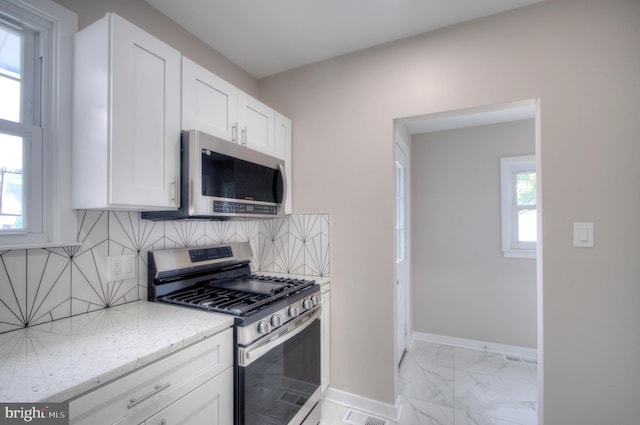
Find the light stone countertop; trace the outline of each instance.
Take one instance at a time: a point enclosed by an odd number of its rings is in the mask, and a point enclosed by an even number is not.
[[[7,333],[0,334],[0,402],[58,402],[70,399],[212,335],[233,325],[233,316],[144,301],[137,301]]]

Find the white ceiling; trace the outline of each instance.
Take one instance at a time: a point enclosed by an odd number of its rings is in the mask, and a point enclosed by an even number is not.
[[[220,53],[255,77],[260,78],[311,63],[455,24],[535,3],[542,0],[205,0],[145,0]]]

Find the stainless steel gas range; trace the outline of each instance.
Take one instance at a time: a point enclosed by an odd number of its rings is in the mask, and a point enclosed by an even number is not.
[[[188,308],[196,308],[234,316],[234,416],[236,425],[318,425],[320,418],[320,379],[321,371],[320,322],[321,304],[320,287],[315,281],[252,274],[250,262],[253,257],[250,244],[246,242],[202,247],[149,251],[148,297],[150,301],[174,304]]]

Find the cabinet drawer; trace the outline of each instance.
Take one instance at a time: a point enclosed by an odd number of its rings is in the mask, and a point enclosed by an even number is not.
[[[120,378],[114,380],[95,390],[71,400],[69,408],[71,425],[110,424],[130,415],[148,417],[176,401],[195,388],[232,366],[232,329],[223,332],[181,350]]]
[[[184,425],[229,425],[233,423],[233,368],[229,369],[212,379],[145,421],[145,425],[179,424]],[[138,422],[130,422],[130,424],[138,425]],[[130,425],[128,423],[115,425]]]

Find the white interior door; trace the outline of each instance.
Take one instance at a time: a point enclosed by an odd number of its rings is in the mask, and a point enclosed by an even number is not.
[[[396,141],[395,152],[396,190],[395,188],[396,210],[396,270],[397,292],[396,298],[397,306],[397,314],[396,321],[397,325],[396,336],[396,359],[398,366],[404,353],[408,348],[410,335],[409,328],[410,306],[409,299],[410,285],[409,262],[409,249],[410,243],[409,234],[409,193],[408,186],[409,169],[408,146],[399,135]]]

